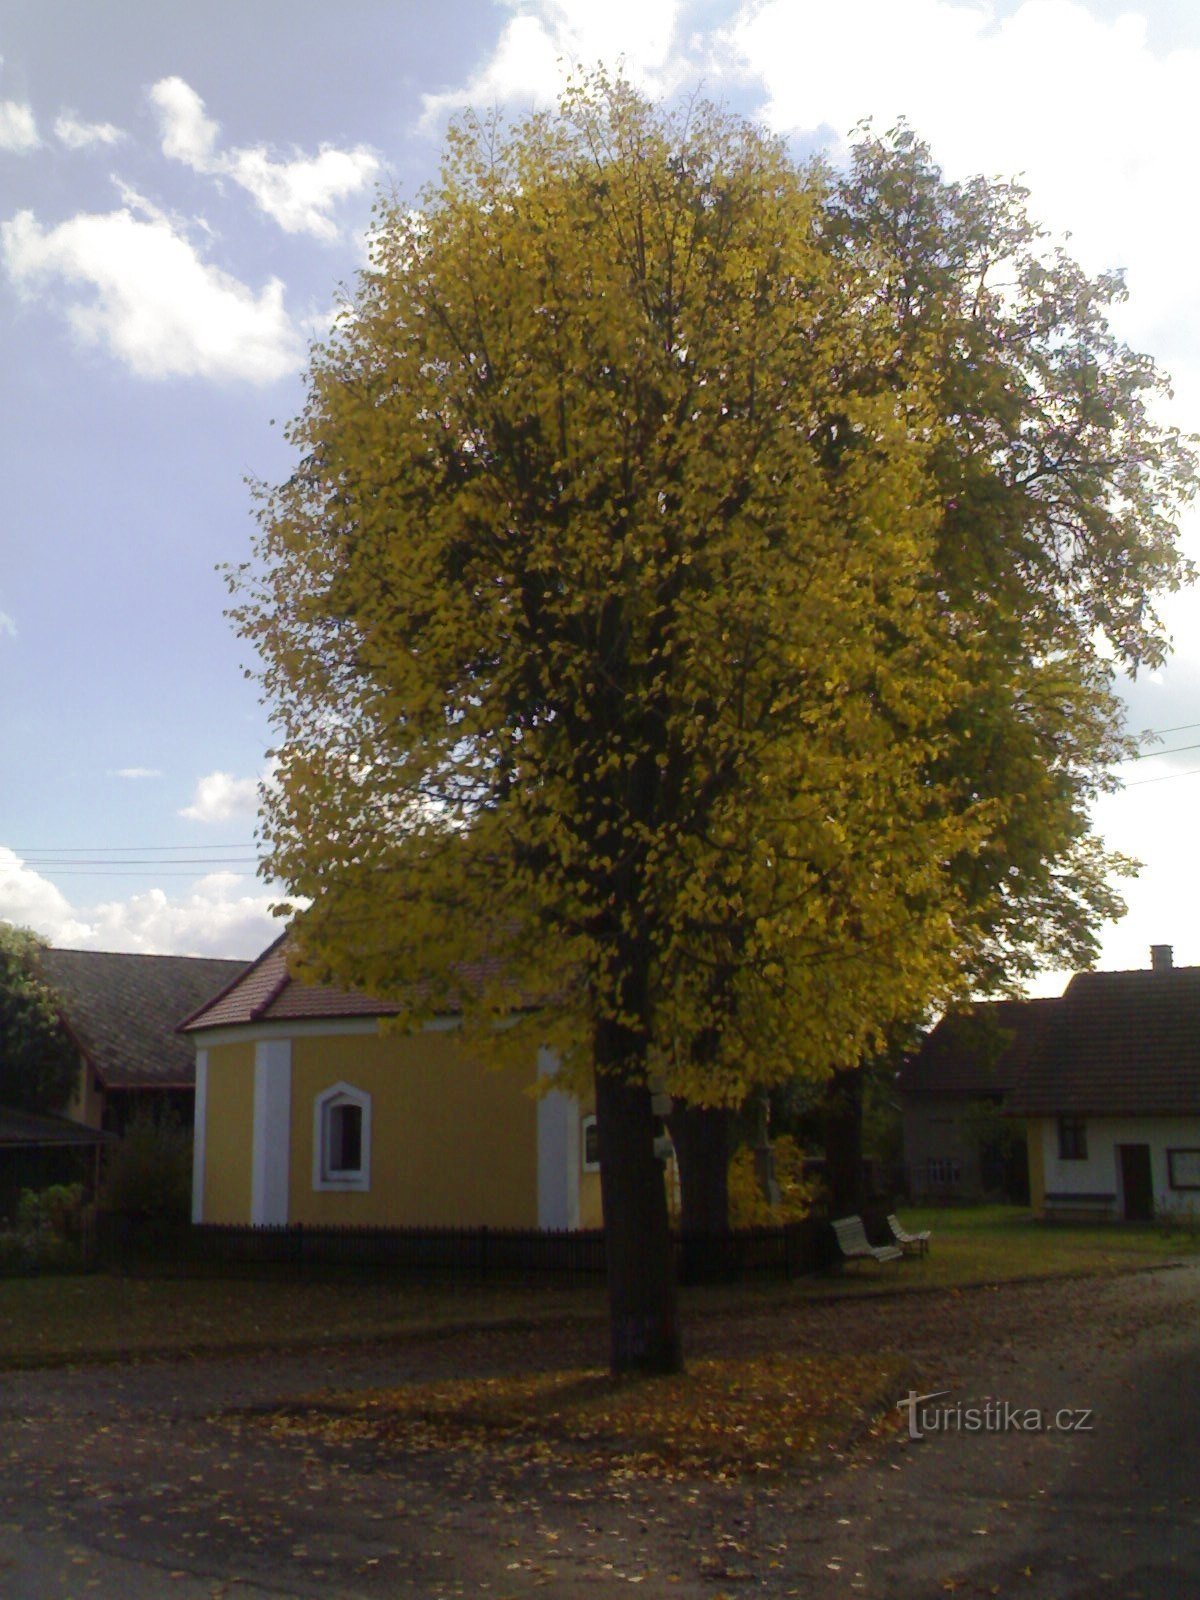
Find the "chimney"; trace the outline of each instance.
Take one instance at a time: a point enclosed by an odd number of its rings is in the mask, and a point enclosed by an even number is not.
[[[1163,944],[1151,945],[1151,963],[1153,972],[1167,972],[1173,969],[1173,949],[1171,945]]]

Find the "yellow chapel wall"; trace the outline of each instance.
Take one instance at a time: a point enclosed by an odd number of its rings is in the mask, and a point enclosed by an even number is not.
[[[203,1219],[205,1223],[250,1223],[251,1201],[255,1049],[253,1042],[211,1046],[208,1051],[207,1101],[204,1154]]]
[[[293,1223],[422,1226],[537,1227],[537,1105],[530,1092],[536,1067],[489,1070],[464,1050],[457,1029],[433,1029],[407,1034],[298,1037],[292,1041],[289,1221]],[[315,1191],[313,1185],[314,1108],[317,1097],[341,1081],[371,1096],[370,1187],[367,1191]]]

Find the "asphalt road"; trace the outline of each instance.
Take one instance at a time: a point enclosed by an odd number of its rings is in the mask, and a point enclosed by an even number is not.
[[[462,1370],[503,1369],[529,1357],[527,1341],[498,1335],[348,1352],[14,1374],[0,1378],[0,1595],[5,1600],[191,1600],[483,1595],[676,1595],[691,1600],[748,1594],[912,1600],[949,1594],[1019,1596],[1026,1600],[1200,1596],[1200,1267],[1190,1266],[1114,1279],[1032,1285],[1002,1291],[811,1308],[792,1331],[817,1345],[913,1351],[939,1425],[838,1459],[806,1481],[732,1485],[605,1480],[534,1459],[498,1472],[480,1455],[391,1455],[352,1439],[333,1445],[279,1438],[238,1418],[237,1407],[270,1406],[323,1386],[356,1387]],[[602,1332],[584,1328],[552,1334],[552,1360],[602,1359]],[[1089,1414],[1080,1428],[1041,1427],[1065,1409]]]

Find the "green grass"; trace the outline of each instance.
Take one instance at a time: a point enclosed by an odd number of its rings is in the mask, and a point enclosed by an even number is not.
[[[131,1278],[99,1274],[0,1280],[0,1369],[178,1353],[210,1353],[394,1338],[449,1328],[553,1320],[572,1315],[599,1315],[604,1302],[601,1287],[567,1290],[496,1286],[435,1287],[354,1279],[302,1281],[234,1279]]]
[[[569,1289],[497,1285],[438,1287],[357,1279],[299,1281],[236,1279],[129,1278],[99,1275],[0,1280],[0,1368],[129,1359],[158,1354],[215,1352],[408,1337],[440,1329],[603,1317],[606,1297],[600,1284]],[[837,1276],[684,1291],[684,1320],[739,1308],[817,1298],[957,1288],[1029,1277],[1117,1272],[1155,1265],[1200,1249],[1200,1238],[1192,1231],[1167,1233],[1157,1227],[1042,1225],[1012,1207],[905,1209],[900,1218],[913,1231],[927,1227],[934,1233],[930,1255],[889,1264],[853,1263]]]
[[[1155,1265],[1200,1250],[1200,1239],[1192,1230],[1168,1232],[1155,1226],[1050,1224],[1035,1222],[1027,1211],[1009,1205],[972,1207],[908,1208],[899,1213],[902,1224],[912,1232],[929,1229],[933,1237],[928,1256],[908,1259],[897,1265],[906,1287],[955,1287],[972,1283],[1009,1281],[1016,1278],[1111,1272]],[[852,1270],[862,1277],[869,1263]]]

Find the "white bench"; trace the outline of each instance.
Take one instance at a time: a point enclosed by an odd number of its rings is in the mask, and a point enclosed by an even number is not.
[[[870,1258],[879,1263],[900,1259],[903,1253],[897,1245],[873,1246],[867,1238],[861,1216],[855,1215],[831,1221],[840,1251],[845,1259]]]
[[[930,1230],[923,1230],[917,1233],[910,1233],[901,1224],[896,1214],[889,1214],[886,1220],[895,1242],[905,1254],[914,1253],[922,1255],[928,1253],[931,1234]]]

